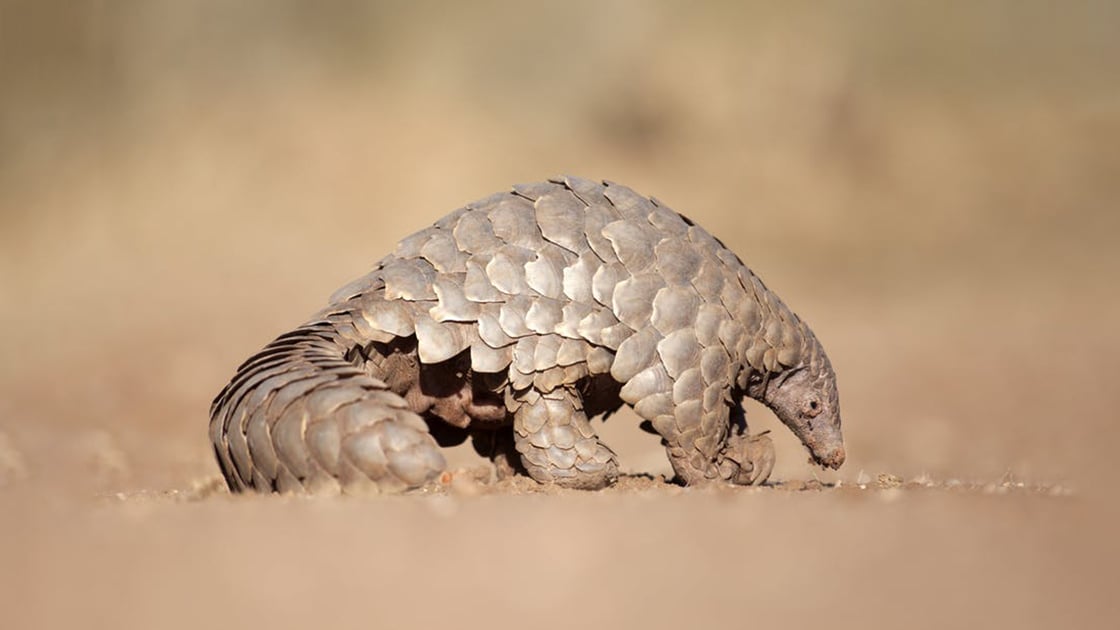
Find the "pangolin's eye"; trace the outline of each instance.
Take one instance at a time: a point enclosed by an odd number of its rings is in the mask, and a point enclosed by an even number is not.
[[[819,402],[815,400],[810,400],[804,409],[804,414],[809,417],[815,417],[819,414],[821,410],[821,406]]]

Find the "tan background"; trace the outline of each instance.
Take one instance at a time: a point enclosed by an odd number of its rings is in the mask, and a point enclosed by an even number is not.
[[[1113,3],[707,3],[615,1],[554,3],[42,2],[0,1],[0,627],[352,627],[617,626],[1103,627],[1116,618],[1115,451],[1118,437],[1120,113],[1120,10]],[[589,494],[412,497],[382,500],[235,498],[207,489],[217,473],[205,437],[208,403],[243,358],[317,309],[333,289],[363,272],[401,237],[460,205],[513,184],[563,173],[620,181],[687,214],[721,238],[815,327],[839,372],[849,459],[838,474],[813,470],[796,442],[764,409],[751,408],[754,427],[774,429],[780,453],[776,479],[847,484],[840,490],[701,492],[660,487]],[[601,428],[631,472],[668,471],[657,441],[620,417]],[[877,490],[879,473],[934,481],[934,489]]]

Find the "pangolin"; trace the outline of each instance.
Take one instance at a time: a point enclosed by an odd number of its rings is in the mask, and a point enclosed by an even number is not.
[[[597,438],[589,419],[631,405],[646,429],[659,435],[677,478],[683,484],[718,482],[750,484],[766,480],[774,461],[769,436],[748,434],[741,401],[748,396],[764,403],[800,438],[816,464],[837,469],[845,459],[835,373],[813,332],[717,238],[660,202],[614,183],[566,177],[516,186],[462,207],[405,239],[369,273],[335,292],[326,308],[294,330],[282,335],[244,362],[211,405],[209,434],[224,478],[232,491],[289,492],[396,492],[425,486],[440,477],[446,465],[439,446],[468,440],[507,473],[522,472],[542,483],[595,490],[612,484],[620,475],[616,454]]]

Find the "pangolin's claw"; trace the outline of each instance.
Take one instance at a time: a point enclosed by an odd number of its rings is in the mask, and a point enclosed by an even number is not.
[[[752,436],[747,439],[747,449],[750,459],[754,464],[748,485],[760,485],[767,481],[771,474],[775,463],[776,457],[775,449],[772,440],[768,434],[769,430]]]
[[[761,485],[770,477],[775,461],[775,450],[768,430],[754,435],[733,434],[729,439],[723,454],[723,460],[720,465],[720,470],[723,477],[732,483],[739,485]]]

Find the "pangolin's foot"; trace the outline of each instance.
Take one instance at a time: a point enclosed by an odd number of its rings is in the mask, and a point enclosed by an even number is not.
[[[721,477],[732,483],[739,485],[761,485],[770,477],[775,461],[775,451],[773,443],[766,430],[753,436],[733,430],[721,455],[719,467]]]
[[[529,476],[541,483],[576,489],[599,489],[613,484],[619,478],[616,454],[597,438],[583,410],[577,394],[566,390],[559,389],[543,394],[530,390],[522,399],[514,419],[514,443]]]
[[[478,454],[491,460],[494,466],[495,478],[500,481],[511,478],[520,473],[527,474],[521,462],[521,457],[515,447],[512,429],[508,426],[492,430],[479,430],[471,432],[472,446]]]

